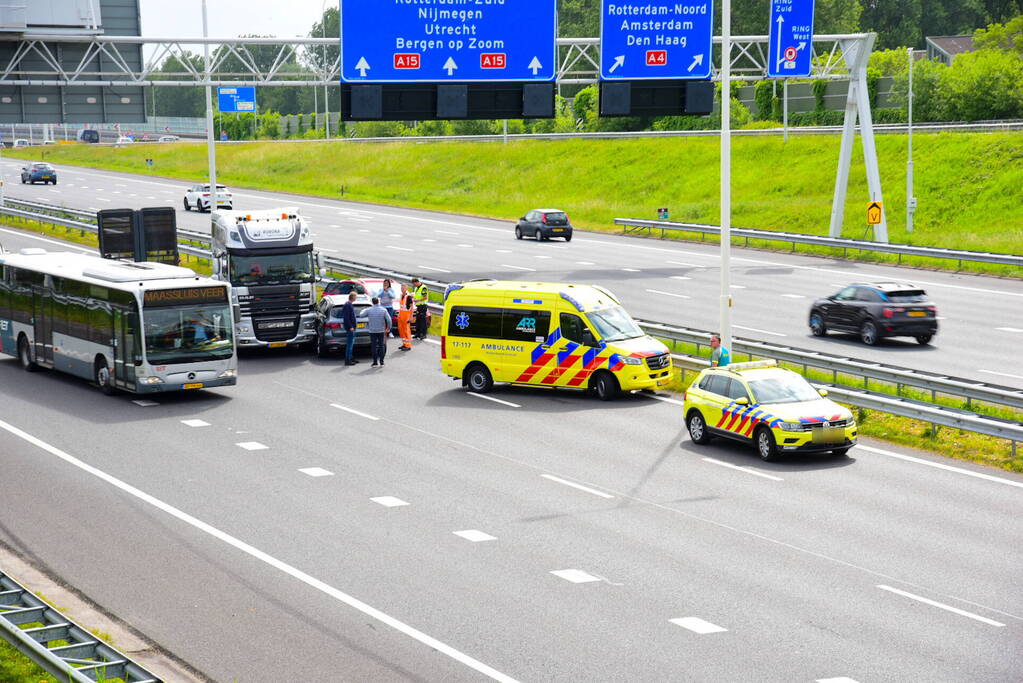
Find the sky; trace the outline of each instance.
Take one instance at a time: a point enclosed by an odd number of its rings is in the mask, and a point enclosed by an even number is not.
[[[251,34],[281,37],[305,36],[321,15],[321,8],[338,6],[336,0],[207,0],[207,8],[211,37],[234,37]],[[202,37],[202,5],[201,0],[140,0],[142,35],[149,37]]]

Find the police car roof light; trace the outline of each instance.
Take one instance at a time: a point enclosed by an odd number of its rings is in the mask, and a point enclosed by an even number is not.
[[[737,372],[753,369],[764,368],[773,368],[778,367],[777,361],[772,359],[762,360],[737,363],[731,363],[723,368],[730,371]]]
[[[584,308],[579,302],[566,292],[560,292],[560,296],[567,301],[575,306],[578,311],[583,312]]]

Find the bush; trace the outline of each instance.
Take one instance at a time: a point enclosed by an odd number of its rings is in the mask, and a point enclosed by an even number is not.
[[[775,84],[771,81],[760,81],[756,83],[754,91],[754,100],[757,106],[756,120],[764,121],[775,118],[775,111],[779,105],[779,101],[775,94]]]
[[[944,96],[946,120],[968,121],[1023,118],[1023,56],[1001,50],[987,49],[957,56],[951,69],[947,69],[942,75],[940,86]],[[914,77],[914,90],[917,81]]]
[[[460,120],[451,122],[453,135],[489,135],[494,134],[494,121],[490,120],[478,120],[473,119],[469,120]]]
[[[893,124],[906,123],[908,120],[907,112],[903,109],[891,108],[881,108],[873,111],[873,122],[876,124]]]
[[[578,92],[572,102],[573,113],[575,120],[584,122],[588,121],[590,112],[596,112],[599,105],[599,91],[597,85],[590,85]]]
[[[356,137],[363,138],[390,137],[401,137],[407,135],[408,131],[401,121],[364,121],[354,124]]]
[[[709,116],[682,115],[680,116],[671,116],[656,118],[653,123],[652,129],[658,131],[708,130],[712,128]]]
[[[452,134],[452,127],[450,121],[442,120],[435,120],[431,121],[425,121],[419,122],[417,126],[410,131],[410,135],[423,136],[446,136]]]

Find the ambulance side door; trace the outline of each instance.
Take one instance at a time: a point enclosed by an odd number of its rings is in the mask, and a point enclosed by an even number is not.
[[[510,353],[508,361],[509,375],[516,381],[522,382],[536,379],[537,374],[543,372],[543,367],[537,368],[532,372],[534,364],[539,364],[550,351],[548,343],[552,316],[552,311],[542,306],[526,308],[519,302],[505,306],[503,313],[503,336],[509,347],[522,348]]]

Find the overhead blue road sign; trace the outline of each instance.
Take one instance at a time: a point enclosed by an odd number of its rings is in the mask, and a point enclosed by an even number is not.
[[[635,2],[612,0],[602,0],[601,31],[601,80],[614,80],[706,79],[710,77],[712,60],[713,0],[639,0]]]
[[[340,79],[344,83],[421,82],[549,82],[555,79],[557,67],[557,0],[340,0]]]
[[[246,86],[248,87],[218,87],[218,102],[219,110],[224,113],[255,112],[256,108],[256,100],[255,87]]]
[[[814,22],[814,0],[771,0],[771,16],[768,64],[768,76],[774,78],[801,77],[809,76],[811,71],[813,26]]]

